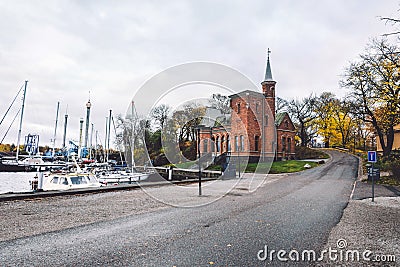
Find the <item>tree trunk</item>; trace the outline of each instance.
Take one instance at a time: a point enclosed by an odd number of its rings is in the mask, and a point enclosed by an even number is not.
[[[330,146],[330,141],[328,138],[325,142],[325,148],[329,148]]]
[[[305,127],[303,122],[302,124],[301,122],[300,131],[301,147],[306,147],[307,145],[307,135],[305,131]]]
[[[346,148],[346,144],[347,144],[346,138],[342,130],[341,132],[342,146],[344,148]]]
[[[386,138],[387,142],[385,148],[383,152],[384,152],[384,156],[389,156],[391,153],[393,147],[394,137],[394,131],[393,127],[394,126],[390,127],[386,135]]]
[[[385,141],[384,134],[383,134],[381,129],[376,122],[376,121],[373,117],[373,125],[377,133],[383,152],[383,156],[389,156],[392,150],[394,139],[394,131],[393,126],[389,128],[389,129],[386,135],[386,143]]]

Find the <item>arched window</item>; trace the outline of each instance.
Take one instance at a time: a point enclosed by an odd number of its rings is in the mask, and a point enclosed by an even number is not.
[[[259,113],[259,104],[257,101],[255,107],[255,112],[258,113]]]
[[[214,135],[211,139],[211,152],[215,152],[215,140]]]
[[[224,153],[226,150],[225,142],[225,138],[223,135],[221,138],[221,153]]]
[[[255,147],[255,151],[259,151],[259,136],[255,136],[255,144],[254,142]]]
[[[206,153],[208,152],[208,139],[204,139],[203,142],[203,152]]]
[[[281,140],[282,144],[282,151],[286,151],[286,138],[284,137],[282,137],[282,142]]]
[[[289,124],[288,120],[285,120],[284,125],[287,130],[289,128]]]
[[[291,153],[291,138],[287,138],[287,149],[288,153]]]
[[[238,136],[233,137],[235,138],[235,150],[236,152],[239,151],[239,143]]]
[[[227,136],[227,151],[230,152],[231,150],[230,136],[228,134]]]
[[[237,113],[240,114],[240,103],[237,103]]]
[[[265,115],[265,126],[268,126],[269,120],[269,116],[267,115]]]
[[[218,135],[216,138],[216,151],[219,152],[221,151],[220,146],[220,139]]]
[[[240,151],[244,151],[244,137],[242,134],[240,137]]]

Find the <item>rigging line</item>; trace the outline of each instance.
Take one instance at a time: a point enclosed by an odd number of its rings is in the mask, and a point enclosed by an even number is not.
[[[98,139],[100,139],[97,141],[100,141],[100,145],[99,146],[102,144],[102,140],[100,135],[97,131],[97,135],[96,133]],[[96,146],[98,145],[97,143]]]
[[[16,99],[21,91],[23,89],[24,85],[22,85],[18,92],[11,103],[3,117],[0,123],[0,125],[1,125],[8,113],[10,109],[14,103]]]
[[[20,108],[13,119],[5,134],[0,142],[0,144],[2,144],[9,131],[12,126],[12,125],[20,112],[22,108]]]

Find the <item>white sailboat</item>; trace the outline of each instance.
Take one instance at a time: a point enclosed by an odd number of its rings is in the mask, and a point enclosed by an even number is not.
[[[134,113],[134,105],[132,102],[132,120],[131,124],[132,130],[131,151],[132,149],[131,156],[131,164],[130,168],[119,169],[115,169],[111,166],[108,165],[106,169],[101,170],[97,172],[97,176],[100,182],[104,184],[108,184],[129,183],[143,181],[147,179],[151,174],[150,172],[140,172],[136,169],[133,155],[134,147],[134,137],[133,133],[134,129],[133,119]],[[110,114],[108,128],[108,145],[110,138],[110,126],[112,122],[113,124],[115,133],[116,133],[116,129],[112,114],[110,110]],[[122,162],[122,154],[120,156]],[[121,151],[121,148],[118,149]]]
[[[28,81],[25,81],[22,99],[22,105],[19,111],[20,115],[20,119],[19,126],[17,143],[16,147],[17,149],[15,157],[0,157],[0,171],[5,172],[13,172],[30,171],[34,171],[34,167],[31,165],[42,163],[41,159],[28,159],[20,160],[19,158],[22,127],[25,105],[25,101]],[[21,87],[6,113],[3,118],[2,122],[19,94],[20,94],[22,87]],[[15,116],[13,122],[16,118]],[[9,132],[7,130],[6,134]]]

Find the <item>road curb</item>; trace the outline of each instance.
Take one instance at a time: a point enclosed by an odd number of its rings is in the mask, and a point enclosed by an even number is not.
[[[165,186],[175,184],[177,185],[182,184],[186,184],[195,183],[199,180],[189,179],[188,180],[176,181],[145,182],[144,183],[126,184],[122,185],[108,186],[92,188],[78,189],[59,191],[28,192],[18,193],[6,193],[0,195],[0,202],[18,200],[36,199],[54,197],[58,196],[77,195],[91,193],[100,193],[117,191],[124,190],[132,190],[137,189],[143,187],[150,187]],[[217,180],[219,178],[202,178],[202,182]]]

